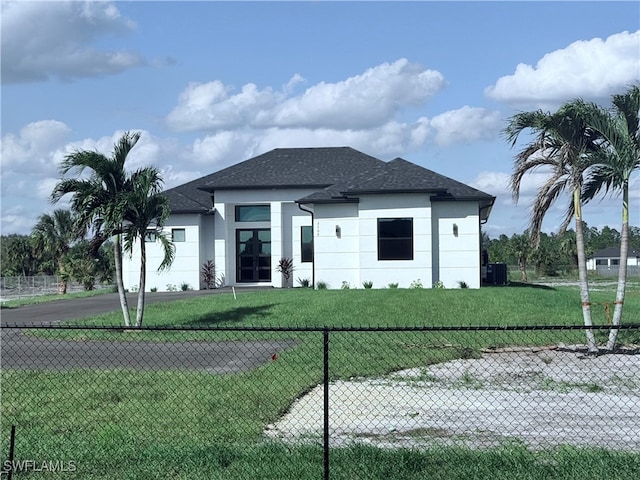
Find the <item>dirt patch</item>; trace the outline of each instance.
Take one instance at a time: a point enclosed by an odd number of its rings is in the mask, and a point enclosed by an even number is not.
[[[426,447],[436,445],[463,445],[475,448],[493,447],[509,441],[521,442],[533,448],[566,445],[597,447],[634,451],[640,451],[640,355],[614,355],[586,356],[578,353],[554,350],[488,353],[480,359],[467,359],[400,371],[381,378],[357,378],[347,381],[337,381],[330,384],[330,428],[332,445],[337,446],[358,442],[386,447]],[[268,426],[265,433],[268,437],[291,441],[314,441],[323,436],[323,386],[319,385],[292,405],[291,410],[275,424]]]

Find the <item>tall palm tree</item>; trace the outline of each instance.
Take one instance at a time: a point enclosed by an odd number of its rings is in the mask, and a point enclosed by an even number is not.
[[[124,252],[132,253],[135,245],[139,243],[141,263],[135,326],[142,326],[145,300],[146,278],[146,241],[147,235],[151,235],[160,242],[164,253],[163,259],[158,269],[160,271],[169,268],[175,256],[175,247],[172,241],[163,233],[162,228],[169,215],[169,209],[168,198],[161,193],[162,179],[158,170],[154,168],[149,167],[134,172],[129,179],[131,185],[126,194],[126,202],[129,206],[124,218],[123,239]]]
[[[510,187],[514,201],[518,202],[523,176],[542,167],[548,170],[549,176],[538,192],[532,207],[530,221],[530,234],[534,246],[538,247],[543,219],[554,202],[567,190],[571,193],[572,200],[568,205],[560,231],[564,232],[571,221],[575,216],[580,290],[584,325],[588,327],[592,326],[583,232],[582,227],[582,212],[581,191],[585,174],[592,163],[591,156],[596,149],[592,132],[583,120],[580,102],[573,101],[563,104],[554,114],[541,111],[519,113],[511,117],[504,131],[506,140],[514,147],[521,133],[525,130],[530,130],[534,135],[534,139],[523,148],[515,157],[514,170],[510,179]],[[588,351],[593,353],[597,352],[597,347],[592,329],[586,329]]]
[[[518,263],[521,275],[521,282],[528,283],[527,272],[527,265],[532,255],[533,251],[530,238],[526,235],[523,234],[519,235],[514,234],[511,238],[508,245],[509,251],[514,257]]]
[[[59,290],[59,294],[66,294],[69,279],[71,275],[68,254],[72,246],[79,238],[72,213],[68,210],[57,209],[51,214],[42,214],[38,220],[32,231],[33,247],[37,256],[42,257],[47,256],[53,259],[55,270],[60,279]]]
[[[84,178],[63,178],[55,187],[51,196],[52,202],[57,202],[66,194],[72,194],[71,207],[78,216],[78,226],[80,231],[93,230],[94,236],[93,242],[96,249],[109,238],[114,237],[114,259],[116,274],[116,282],[123,314],[125,326],[130,326],[130,315],[122,275],[122,246],[120,236],[123,230],[124,215],[128,207],[125,195],[127,189],[131,187],[125,167],[127,156],[135,146],[141,134],[126,132],[114,147],[111,158],[96,151],[77,151],[66,156],[60,167],[60,172],[63,177],[68,174],[79,175],[86,171],[90,174]]]
[[[620,239],[620,259],[617,290],[612,324],[617,327],[621,322],[626,286],[628,248],[629,250],[629,182],[632,172],[640,167],[640,86],[635,85],[623,94],[614,95],[612,99],[613,109],[607,110],[594,104],[586,104],[587,114],[586,119],[590,126],[602,136],[602,142],[597,164],[594,168],[590,181],[585,184],[583,198],[588,201],[603,189],[608,193],[618,192],[622,194],[622,227]],[[607,345],[607,350],[614,350],[619,329],[611,329]]]

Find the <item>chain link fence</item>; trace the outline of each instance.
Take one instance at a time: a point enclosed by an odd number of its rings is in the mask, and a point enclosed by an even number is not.
[[[619,337],[626,346],[614,354],[589,355],[581,348],[585,333],[581,327],[429,328],[147,328],[127,330],[117,327],[51,326],[21,327],[4,325],[1,331],[2,393],[1,408],[3,478],[133,478],[236,479],[333,478],[636,478],[640,465],[640,325],[620,327]],[[595,328],[597,337],[605,338],[610,329]]]
[[[22,298],[46,295],[55,295],[60,293],[63,288],[62,283],[59,276],[53,275],[42,275],[40,276],[30,276],[0,277],[0,301],[14,300]],[[66,293],[85,291],[85,286],[80,282],[73,280],[67,282]],[[93,286],[94,289],[112,288],[114,286],[96,282]]]

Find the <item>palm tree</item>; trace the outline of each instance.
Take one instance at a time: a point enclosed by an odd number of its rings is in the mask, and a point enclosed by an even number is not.
[[[602,142],[598,157],[598,163],[594,168],[590,181],[585,184],[583,198],[588,201],[603,189],[607,192],[620,192],[622,196],[622,228],[620,236],[620,261],[615,306],[612,321],[613,326],[620,326],[626,288],[627,262],[629,243],[629,182],[632,172],[640,167],[640,86],[633,86],[624,94],[614,95],[612,100],[613,110],[607,110],[594,104],[586,105],[588,113],[586,119],[590,126],[602,136]],[[611,329],[607,345],[607,350],[614,350],[619,329]]]
[[[533,251],[530,238],[526,234],[518,235],[514,234],[511,238],[508,245],[509,252],[515,257],[519,267],[521,275],[521,282],[528,283],[527,272],[527,265],[532,255]]]
[[[532,206],[530,222],[530,233],[533,245],[538,247],[543,219],[552,205],[566,189],[572,194],[572,200],[568,205],[560,231],[564,232],[573,217],[575,217],[580,289],[584,324],[588,327],[592,326],[582,222],[582,211],[581,192],[584,176],[591,164],[591,156],[596,147],[592,133],[582,118],[581,102],[573,101],[564,104],[554,113],[546,113],[540,110],[532,112],[522,112],[511,117],[504,133],[507,140],[513,148],[523,130],[530,130],[536,137],[515,156],[514,170],[511,176],[510,185],[514,201],[518,202],[522,179],[525,175],[541,167],[546,167],[550,172],[545,184],[540,188]],[[592,329],[586,329],[588,351],[594,353],[598,351]]]
[[[146,276],[146,239],[149,234],[161,243],[164,253],[163,259],[157,271],[169,268],[175,256],[175,247],[172,241],[162,232],[162,228],[169,215],[169,209],[168,198],[161,193],[162,181],[159,171],[154,168],[148,167],[132,174],[129,180],[131,187],[127,189],[126,202],[129,207],[125,215],[123,233],[123,245],[126,252],[132,253],[135,244],[139,242],[141,263],[136,317],[135,326],[142,326],[145,298]]]
[[[42,257],[47,256],[53,259],[56,273],[60,277],[59,294],[66,294],[67,290],[68,282],[71,276],[68,254],[75,241],[79,238],[76,230],[73,216],[71,212],[67,210],[57,209],[51,214],[44,214],[40,216],[32,231],[33,247],[37,256]]]
[[[123,314],[125,326],[130,326],[130,315],[122,275],[122,248],[120,236],[123,230],[123,222],[127,207],[125,193],[131,186],[124,166],[129,152],[133,149],[140,137],[139,133],[126,132],[114,147],[115,148],[110,158],[96,151],[77,151],[66,156],[60,167],[60,172],[63,177],[68,174],[80,175],[86,170],[90,174],[84,178],[63,178],[55,187],[51,196],[52,202],[58,202],[65,194],[72,194],[71,207],[78,216],[78,229],[84,232],[93,229],[94,236],[93,245],[96,250],[109,238],[114,237],[114,259],[116,274],[116,282]]]

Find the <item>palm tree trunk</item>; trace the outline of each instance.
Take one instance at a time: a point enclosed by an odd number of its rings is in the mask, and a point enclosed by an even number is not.
[[[578,260],[578,267],[583,316],[584,325],[588,327],[592,326],[590,303],[586,264],[586,260],[583,231],[580,197],[580,189],[575,189],[573,194],[574,202],[576,225],[576,241]],[[597,353],[598,349],[595,340],[594,334],[591,328],[586,329],[587,346],[589,353]]]
[[[144,311],[145,298],[146,278],[146,248],[144,238],[143,236],[140,240],[141,248],[141,262],[139,284],[138,299],[136,317],[136,326],[141,328],[142,324]]]
[[[130,316],[126,294],[124,287],[123,278],[122,251],[120,235],[116,235],[114,243],[114,258],[117,288],[124,319],[124,323],[126,327],[130,327]]]
[[[628,183],[623,186],[623,202],[622,225],[620,251],[618,282],[616,296],[614,312],[612,320],[612,326],[618,326],[621,324],[621,320],[626,287],[628,248],[628,232],[629,228],[628,215]],[[612,351],[615,349],[617,337],[619,330],[616,328],[610,330],[609,337],[607,344],[607,350]]]

